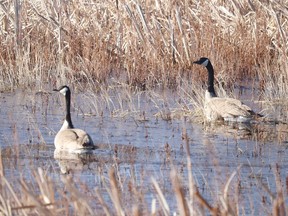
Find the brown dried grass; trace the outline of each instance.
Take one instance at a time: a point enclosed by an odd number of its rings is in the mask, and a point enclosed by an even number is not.
[[[188,178],[184,179],[180,173],[176,170],[176,166],[171,165],[170,177],[171,187],[168,189],[151,177],[151,185],[152,191],[146,189],[142,186],[133,183],[133,177],[127,181],[121,172],[116,168],[116,164],[109,171],[109,175],[96,173],[101,176],[104,186],[90,190],[88,186],[80,182],[73,178],[73,174],[66,174],[61,176],[61,183],[54,181],[50,176],[49,171],[39,168],[33,172],[33,176],[28,178],[21,177],[18,181],[9,182],[5,175],[2,160],[0,160],[0,211],[1,215],[106,215],[170,215],[174,214],[185,215],[237,215],[241,214],[238,208],[249,208],[238,203],[240,194],[236,191],[240,180],[235,180],[235,176],[240,174],[241,165],[228,177],[226,183],[222,184],[223,190],[218,192],[214,201],[209,201],[203,196],[195,183],[192,172],[193,168],[189,155],[187,157],[187,164]],[[273,168],[274,172],[276,187],[274,193],[262,182],[261,177],[254,176],[255,181],[259,183],[259,193],[265,192],[271,197],[271,202],[262,202],[263,208],[266,208],[267,213],[270,209],[271,214],[276,216],[285,215],[287,208],[285,202],[286,198],[283,184],[279,175],[280,169],[276,164]],[[144,198],[147,192],[153,194],[153,199],[150,207]],[[171,197],[175,196],[175,204],[171,201]],[[246,211],[255,212],[252,205],[251,209]],[[189,153],[188,145],[186,148],[187,153]],[[149,188],[149,184],[144,186]],[[184,137],[183,141],[186,142]]]
[[[191,79],[191,60],[203,56],[209,57],[215,64],[216,70],[227,83],[234,83],[240,79],[250,77],[254,80],[257,75],[261,84],[270,86],[277,85],[279,81],[283,80],[283,86],[287,77],[287,21],[288,12],[285,8],[285,2],[243,1],[232,1],[228,2],[217,0],[212,2],[186,1],[141,1],[135,2],[84,0],[68,2],[58,1],[1,1],[0,6],[0,19],[2,26],[0,33],[1,79],[1,89],[9,89],[20,85],[41,87],[47,83],[54,85],[65,83],[90,83],[91,88],[108,81],[112,76],[118,81],[141,87],[154,86],[158,84],[170,87],[177,87],[182,79]]]
[[[118,83],[136,86],[141,89],[160,86],[167,87],[178,87],[184,98],[188,96],[199,105],[202,101],[197,82],[203,78],[198,72],[191,76],[191,60],[200,56],[207,56],[213,61],[217,74],[225,83],[230,84],[249,77],[257,79],[266,99],[283,98],[287,95],[287,21],[288,12],[285,8],[285,2],[241,1],[226,1],[217,0],[213,2],[197,1],[132,1],[125,3],[118,1],[39,1],[0,1],[0,20],[3,28],[0,28],[0,81],[0,89],[12,89],[18,86],[35,86],[41,89],[47,84],[58,86],[63,83],[87,86],[92,89],[105,87],[112,77]],[[0,212],[5,215],[19,214],[24,215],[50,215],[69,214],[73,211],[80,215],[94,214],[90,203],[68,175],[62,179],[68,193],[60,193],[60,198],[55,196],[55,186],[47,174],[40,169],[34,173],[36,188],[30,187],[26,179],[19,179],[20,194],[7,180],[1,162],[0,203]],[[194,185],[191,162],[188,156],[187,163],[190,178],[185,183],[173,168],[171,180],[179,211],[184,214],[204,215],[206,210],[212,215],[238,215],[230,209],[234,202],[228,198],[230,179],[227,183],[220,204],[209,204]],[[122,206],[122,195],[119,189],[122,182],[116,170],[111,170],[109,178],[110,188],[108,188],[114,208],[110,208],[97,189],[93,198],[99,201],[103,214],[131,214],[138,215],[140,206],[134,203],[129,208]],[[153,204],[151,214],[170,215],[171,211],[157,182],[152,180],[160,207]],[[276,172],[277,196],[273,196],[273,215],[285,214],[281,184]],[[186,90],[190,87],[188,80],[196,83],[195,96]],[[140,191],[132,184],[134,193]],[[188,188],[188,195],[185,194],[184,185]]]

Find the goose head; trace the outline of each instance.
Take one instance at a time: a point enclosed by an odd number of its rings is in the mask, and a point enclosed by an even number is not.
[[[198,60],[193,62],[195,64],[201,65],[205,67],[207,67],[208,63],[209,65],[210,60],[206,57],[202,57]]]
[[[70,90],[68,86],[67,85],[63,85],[65,86],[62,86],[58,89],[53,89],[53,91],[55,91],[59,92],[65,96],[66,96],[67,93],[70,93]]]

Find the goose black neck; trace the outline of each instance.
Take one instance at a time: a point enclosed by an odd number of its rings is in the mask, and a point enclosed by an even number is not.
[[[214,70],[212,64],[209,62],[211,61],[209,61],[206,67],[208,71],[208,92],[215,97],[217,96],[215,92],[214,85]]]
[[[71,95],[70,91],[67,91],[65,95],[66,105],[66,120],[68,123],[69,128],[74,128],[73,124],[72,123],[70,111],[71,99]]]

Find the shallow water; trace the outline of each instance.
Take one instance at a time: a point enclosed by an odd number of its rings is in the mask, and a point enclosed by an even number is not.
[[[152,189],[151,176],[155,178],[160,185],[172,211],[176,211],[177,207],[170,179],[171,163],[181,175],[183,184],[187,187],[188,176],[186,154],[186,140],[190,149],[193,177],[200,192],[211,204],[219,202],[219,198],[229,177],[235,170],[239,169],[230,186],[230,197],[238,203],[238,213],[243,214],[253,214],[268,213],[272,211],[272,206],[270,197],[263,185],[267,186],[272,193],[276,193],[275,175],[279,172],[284,192],[287,193],[286,182],[288,173],[287,134],[288,130],[286,125],[267,123],[250,125],[249,130],[243,129],[246,125],[223,125],[205,126],[183,118],[166,121],[154,115],[158,112],[167,112],[168,107],[176,106],[177,94],[171,94],[161,108],[145,93],[126,98],[116,93],[109,97],[109,102],[105,103],[105,99],[100,96],[98,101],[93,97],[81,94],[72,95],[72,119],[75,126],[86,130],[99,148],[94,151],[92,155],[73,158],[69,160],[54,160],[54,147],[53,142],[56,132],[60,129],[64,115],[64,100],[59,94],[17,90],[13,93],[0,93],[0,144],[5,175],[8,180],[16,185],[19,178],[33,179],[32,172],[39,167],[49,174],[57,187],[62,188],[61,175],[71,175],[76,182],[80,182],[86,185],[90,191],[99,188],[105,199],[109,202],[109,197],[103,185],[103,176],[108,179],[108,174],[111,167],[117,168],[122,176],[123,184],[122,191],[127,191],[129,181],[133,180],[134,184],[139,186],[144,191],[147,204],[150,209],[152,198],[156,198],[156,192]],[[123,198],[129,206],[129,196]],[[183,139],[186,133],[188,139]]]

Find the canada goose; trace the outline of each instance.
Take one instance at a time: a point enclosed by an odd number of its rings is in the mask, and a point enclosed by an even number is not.
[[[248,122],[255,116],[261,116],[260,114],[256,114],[251,108],[244,104],[239,100],[232,98],[220,98],[216,95],[214,87],[214,70],[212,65],[209,59],[205,57],[201,57],[199,60],[192,62],[203,66],[207,68],[208,74],[208,88],[205,94],[205,102],[204,109],[205,115],[208,121],[224,120],[225,121]]]
[[[54,142],[56,150],[63,150],[71,152],[79,153],[86,152],[84,151],[95,149],[95,147],[91,138],[86,132],[80,129],[75,129],[72,123],[70,111],[71,97],[71,93],[69,87],[65,85],[57,89],[52,90],[55,91],[59,92],[65,96],[66,104],[66,116],[63,124],[61,128],[55,137]]]

